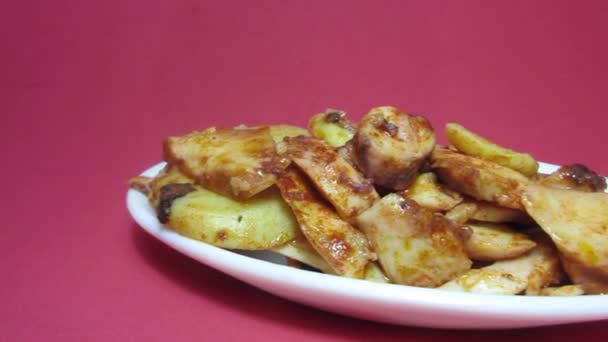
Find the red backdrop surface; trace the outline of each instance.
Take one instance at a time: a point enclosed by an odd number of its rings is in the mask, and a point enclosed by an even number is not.
[[[605,155],[605,108],[608,91],[608,1],[149,1],[27,1],[4,2],[0,16],[1,141],[4,151],[0,274],[0,339],[17,340],[141,341],[214,340],[385,340],[395,339],[427,341],[459,340],[474,341],[549,338],[553,340],[598,339],[608,334],[608,322],[601,322],[513,331],[449,331],[385,325],[334,315],[278,299],[176,253],[145,234],[130,218],[125,207],[126,180],[161,159],[160,141],[165,137],[211,126],[276,123],[305,125],[309,116],[328,107],[345,109],[356,122],[370,107],[388,104],[429,117],[441,137],[444,124],[454,120],[504,145],[532,153],[540,160],[561,164],[578,160],[607,175],[608,165]]]

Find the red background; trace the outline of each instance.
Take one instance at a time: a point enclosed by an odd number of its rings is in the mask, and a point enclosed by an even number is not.
[[[509,338],[565,340],[599,338],[608,334],[608,321],[506,332],[446,331],[384,325],[325,313],[273,297],[174,252],[147,236],[130,218],[125,207],[126,179],[160,160],[160,139],[213,125],[287,123],[304,125],[311,115],[328,107],[346,110],[355,122],[372,106],[390,104],[412,113],[427,115],[440,135],[445,122],[456,121],[504,145],[533,153],[538,159],[554,163],[581,162],[608,175],[608,162],[605,156],[605,106],[608,93],[608,1],[323,1],[26,1],[5,2],[0,13],[0,110],[4,161],[2,165],[2,236],[0,240],[0,340],[119,340],[123,341],[234,340],[243,337],[255,340],[349,340],[372,339],[497,341]]]

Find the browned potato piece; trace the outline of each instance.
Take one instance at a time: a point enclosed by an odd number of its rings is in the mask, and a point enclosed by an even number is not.
[[[275,182],[276,178],[274,173],[285,167],[275,151],[275,144],[268,127],[259,127],[255,128],[244,128],[222,129],[211,128],[198,132],[193,132],[183,136],[167,138],[164,143],[164,157],[167,162],[178,167],[183,173],[207,189],[238,199],[246,199],[272,186]]]
[[[503,166],[517,171],[527,176],[535,175],[538,169],[538,164],[534,158],[529,154],[516,152],[512,150],[500,146],[468,130],[459,124],[453,123],[447,123],[445,132],[447,140],[458,150],[466,154],[496,163]]]
[[[402,195],[412,199],[422,206],[437,211],[446,211],[451,209],[461,202],[463,198],[460,194],[444,187],[438,183],[436,175],[431,172],[427,172],[418,175],[410,186],[402,192]]]
[[[538,294],[540,289],[552,283],[560,276],[559,269],[559,258],[551,245],[540,244],[529,252],[516,258],[498,261],[490,265],[477,269],[472,269],[466,273],[444,284],[440,288],[448,290],[490,294],[512,295],[524,292],[528,294]]]
[[[385,196],[370,208],[359,215],[357,219],[358,227],[365,232],[378,256],[379,262],[389,279],[395,283],[426,287],[435,287],[467,271],[471,265],[471,261],[465,253],[462,238],[458,235],[459,227],[442,215],[434,213],[430,210],[419,206],[416,202],[393,193]]]
[[[336,148],[343,146],[354,137],[356,130],[353,124],[349,122],[346,117],[346,113],[338,110],[329,109],[322,113],[316,114],[309,120],[309,129],[313,136],[323,139],[329,146]]]
[[[477,208],[471,217],[471,219],[475,220],[488,222],[503,223],[507,222],[523,224],[533,224],[534,222],[525,211],[521,210],[502,207],[492,203],[481,201],[476,201],[475,203]]]
[[[545,296],[577,296],[585,294],[584,289],[579,285],[564,285],[562,286],[552,287],[548,287],[544,288],[540,291],[540,295]]]
[[[308,176],[316,187],[335,208],[340,216],[350,222],[362,211],[371,206],[379,197],[372,184],[340,156],[337,152],[321,139],[312,137],[300,136],[285,139],[287,151],[286,155]]]
[[[522,200],[528,213],[551,238],[560,251],[565,270],[574,283],[582,285],[586,293],[608,293],[608,194],[602,193],[567,190],[532,184],[528,186],[524,193]]]
[[[309,135],[309,131],[304,128],[296,126],[290,125],[271,125],[270,128],[270,133],[276,144],[282,142],[285,137],[293,137],[301,135]]]
[[[272,250],[277,253],[298,261],[309,266],[311,266],[325,273],[331,274],[335,274],[335,272],[323,258],[319,254],[306,239],[304,236],[298,236],[297,238],[277,247],[273,248]]]
[[[536,243],[527,235],[514,230],[507,225],[503,224],[484,222],[470,222],[466,225],[472,229],[473,233],[469,239],[465,242],[465,249],[469,257],[474,260],[485,261],[493,261],[513,258],[521,255],[527,252],[536,246]]]
[[[301,231],[313,247],[333,269],[337,275],[360,278],[364,277],[365,268],[369,260],[375,260],[375,255],[369,248],[367,239],[364,234],[339,217],[335,211],[325,203],[322,199],[318,198],[303,176],[294,168],[290,168],[278,177],[277,184],[283,197],[292,210],[300,226]]]
[[[584,165],[580,164],[562,165],[558,170],[548,175],[539,175],[537,176],[539,184],[556,187],[564,189],[569,189],[590,192],[603,192],[606,188],[606,179]]]
[[[477,209],[477,207],[475,203],[468,201],[466,201],[459,204],[445,213],[446,218],[451,220],[458,224],[463,224],[471,219]]]
[[[432,168],[442,182],[452,189],[480,200],[489,201],[505,207],[516,209],[523,209],[521,202],[521,195],[526,185],[530,182],[528,178],[518,172],[491,162],[458,153],[445,148],[436,148],[432,154]]]
[[[357,162],[360,169],[373,183],[389,189],[400,191],[406,188],[413,180],[420,168],[427,159],[435,145],[435,134],[429,121],[421,116],[412,116],[402,112],[393,107],[378,107],[372,109],[360,122],[354,139],[356,147]]]

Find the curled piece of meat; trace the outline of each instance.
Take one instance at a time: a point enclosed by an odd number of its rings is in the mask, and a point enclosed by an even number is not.
[[[365,176],[371,179],[373,183],[389,189],[400,191],[404,189],[412,182],[418,171],[432,151],[435,145],[435,134],[429,121],[421,116],[414,116],[406,114],[393,107],[378,107],[372,109],[368,114],[364,116],[358,127],[355,137],[356,152],[358,166]]]

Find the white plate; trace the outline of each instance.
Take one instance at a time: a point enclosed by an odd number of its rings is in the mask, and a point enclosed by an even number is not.
[[[381,284],[302,270],[285,266],[284,258],[269,252],[250,252],[244,253],[226,250],[198,241],[184,237],[164,227],[157,219],[145,196],[133,189],[127,192],[127,206],[134,220],[147,232],[169,246],[209,266],[277,296],[310,306],[341,314],[379,322],[440,328],[472,328],[479,329],[529,327],[608,319],[608,295],[594,295],[575,297],[544,297],[483,295],[390,284]],[[163,166],[162,162],[145,171],[143,175],[154,176]],[[548,172],[555,169],[555,165],[541,164],[541,171]]]

